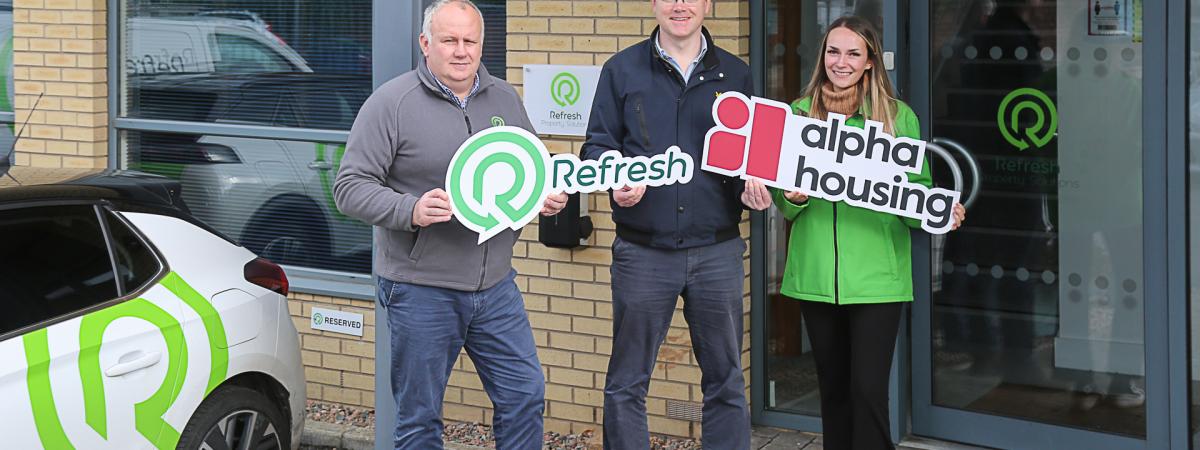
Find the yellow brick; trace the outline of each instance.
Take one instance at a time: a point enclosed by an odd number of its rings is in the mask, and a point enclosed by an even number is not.
[[[67,11],[62,13],[62,23],[71,24],[101,24],[105,23],[105,16],[103,12],[81,11]]]
[[[45,64],[45,60],[42,53],[20,52],[14,52],[13,59],[13,64],[20,66],[40,66]],[[52,54],[49,56],[56,56]]]
[[[609,362],[609,358],[604,355],[588,354],[578,353],[573,356],[573,368],[581,370],[596,372],[601,373],[606,373]]]
[[[603,390],[597,389],[590,389],[574,388],[574,403],[581,405],[599,407],[603,407],[604,395]]]
[[[28,39],[29,47],[29,51],[46,52],[50,53],[62,51],[60,40],[55,39],[32,38]]]
[[[552,64],[575,65],[592,65],[593,61],[593,55],[584,53],[575,53],[550,53],[549,58],[549,63]]]
[[[646,401],[646,410],[649,415],[659,415],[661,416],[666,414],[666,400],[661,399],[648,398]]]
[[[546,261],[526,259],[522,258],[513,258],[512,263],[513,267],[519,274],[527,276],[544,277],[549,275],[548,264]]]
[[[342,378],[340,372],[333,370],[311,367],[306,367],[304,369],[306,381],[326,384],[336,386],[342,385]]]
[[[74,83],[67,83],[51,82],[49,83],[44,83],[45,94],[51,96],[72,97],[76,95],[78,85]]]
[[[531,311],[540,311],[545,312],[550,310],[550,297],[542,295],[530,294],[523,294],[526,310]]]
[[[529,291],[532,293],[568,297],[572,296],[571,283],[566,281],[543,278],[530,278]]]
[[[545,387],[545,398],[548,400],[554,400],[566,402],[570,402],[573,401],[572,396],[572,392],[573,388],[567,386],[549,383]]]
[[[318,384],[312,383],[306,383],[306,395],[309,400],[324,400],[323,391],[323,386]]]
[[[31,10],[29,20],[32,23],[36,23],[53,24],[62,23],[62,13],[58,11],[38,10]]]
[[[346,340],[341,342],[342,349],[342,353],[349,355],[357,356],[367,358],[374,358],[374,343],[368,342],[354,341]]]
[[[444,402],[453,403],[461,403],[462,393],[463,390],[461,388],[453,387],[447,387],[444,393]]]
[[[574,317],[571,319],[572,325],[572,331],[579,333],[601,336],[612,337],[612,325],[611,321],[605,320],[595,319],[580,317]]]
[[[528,312],[529,320],[532,328],[537,329],[561,331],[571,331],[571,322],[570,317],[552,314],[536,312]]]
[[[472,390],[464,390],[462,394],[462,404],[477,406],[488,408],[492,408],[492,404],[488,396],[484,391]]]
[[[46,9],[70,10],[76,8],[76,0],[44,0]]]
[[[13,47],[14,51],[29,51],[29,38],[22,38],[16,37],[18,38],[13,38]]]
[[[104,25],[75,25],[74,38],[87,39],[97,39],[106,37],[106,31]]]
[[[66,111],[83,112],[96,112],[101,106],[106,107],[106,99],[86,98],[64,98],[62,101],[62,109]]]
[[[530,258],[541,259],[556,261],[571,261],[571,250],[556,248],[552,248],[539,244],[531,244],[528,249]]]
[[[595,307],[595,303],[591,301],[571,299],[572,298],[552,297],[549,301],[549,307],[551,312],[562,314],[566,314],[589,317],[594,316]]]
[[[558,367],[549,367],[549,381],[555,383],[579,387],[592,388],[594,379],[592,372],[578,370]]]
[[[595,339],[595,353],[603,355],[612,355],[612,339]]]
[[[514,67],[519,67],[528,64],[548,64],[548,55],[544,52],[517,52],[511,51],[506,54],[508,59],[507,64]]]
[[[100,53],[105,51],[105,40],[99,39],[64,39],[62,42],[62,51],[74,53]]]
[[[571,34],[590,34],[594,33],[594,20],[590,19],[569,18],[555,18],[550,20],[550,32],[554,33]]]
[[[555,51],[564,52],[572,50],[572,43],[569,36],[553,35],[536,35],[529,37],[529,50],[544,51]]]
[[[528,36],[508,34],[506,40],[506,50],[529,50],[529,40]]]
[[[592,266],[553,262],[550,265],[550,276],[554,278],[581,281],[593,281],[593,271]]]
[[[16,150],[19,152],[25,152],[46,153],[47,141],[28,139],[22,139],[16,143]]]
[[[748,3],[740,2],[715,2],[714,7],[714,17],[729,18],[733,18],[742,17],[742,6],[747,6],[746,15],[748,15]]]
[[[73,39],[77,37],[77,25],[47,25],[45,28],[45,36],[52,38],[58,38]]]
[[[324,400],[351,405],[360,405],[361,403],[362,392],[357,390],[327,386],[323,386]]]
[[[550,342],[550,347],[560,349],[584,352],[594,352],[596,347],[596,339],[590,336],[578,335],[572,333],[554,332],[550,332],[549,338]]]
[[[602,283],[611,284],[611,273],[608,267],[595,267],[595,282]]]
[[[308,366],[313,366],[315,367],[320,366],[321,354],[320,352],[305,350],[301,350],[302,361],[303,365]]]
[[[719,36],[724,37],[737,36],[741,35],[740,23],[738,20],[728,19],[720,19],[718,20],[706,20],[704,24],[714,38]]]
[[[45,123],[55,125],[68,125],[73,126],[77,124],[77,120],[76,113],[55,111],[46,111]],[[72,146],[71,154],[74,154],[74,147]]]
[[[611,293],[610,286],[591,283],[582,283],[576,282],[573,286],[574,297],[582,299],[600,300],[611,301]]]
[[[446,419],[464,422],[474,422],[472,423],[482,422],[484,417],[483,409],[478,407],[456,404],[445,404],[443,407],[443,414]]]
[[[100,158],[76,156],[62,156],[62,166],[68,168],[102,168],[107,167],[107,162],[104,158]]]
[[[574,16],[580,16],[596,17],[615,16],[617,13],[617,2],[613,1],[591,1],[587,2],[576,2],[574,6]]]
[[[44,8],[44,0],[14,0],[12,3],[14,10],[19,9],[39,9]]]
[[[322,365],[326,368],[356,372],[361,370],[360,358],[352,356],[347,356],[339,354],[324,354],[322,358]]]
[[[510,18],[507,22],[507,32],[511,34],[514,33],[545,33],[549,31],[549,20],[544,18]]]
[[[523,0],[510,0],[506,2],[506,12],[509,17],[520,16],[528,15],[528,10],[527,1]]]
[[[94,11],[104,11],[107,7],[107,0],[77,0],[77,9],[81,10]]]
[[[571,256],[571,260],[577,263],[582,263],[604,265],[612,265],[612,247],[588,247],[576,252]]]
[[[30,157],[30,165],[34,167],[53,168],[62,167],[62,157],[54,155],[36,154],[32,154]]]
[[[62,130],[60,127],[52,126],[30,125],[29,128],[30,136],[34,138],[47,139],[62,139]]]
[[[618,15],[622,17],[653,17],[653,12],[652,7],[649,2],[639,1],[618,1]]]
[[[617,51],[617,38],[608,36],[575,36],[575,52],[613,53]]]
[[[61,69],[41,67],[34,67],[30,69],[29,76],[31,80],[46,81],[57,81],[61,79],[62,75]]]
[[[550,1],[534,0],[529,2],[529,15],[534,16],[550,16],[554,17],[567,16],[571,15],[572,10],[570,1]]]
[[[648,396],[652,397],[673,399],[686,401],[690,401],[690,390],[687,384],[656,380],[651,382],[649,387]]]
[[[45,33],[44,25],[39,24],[19,23],[13,24],[13,36],[26,37],[43,37]]]
[[[45,61],[45,65],[53,67],[75,67],[77,59],[75,55],[69,54],[63,54],[47,54],[44,59]]]
[[[340,353],[340,345],[338,339],[307,334],[302,334],[303,349],[335,354]]]
[[[648,423],[649,429],[653,430],[657,433],[676,436],[689,436],[691,432],[690,429],[690,422],[662,417],[652,416],[648,416]]]
[[[47,143],[46,153],[64,155],[77,155],[77,143],[66,141],[51,141]]]
[[[107,129],[102,127],[87,128],[83,127],[74,127],[64,126],[62,129],[62,139],[77,141],[90,142],[106,139],[107,135]]]
[[[641,38],[642,30],[642,24],[640,20],[634,19],[600,19],[596,21],[596,31],[598,34],[613,35],[637,35]]]
[[[667,370],[667,378],[668,380],[694,384],[699,384],[701,379],[701,372],[698,367],[690,366],[676,366]]]
[[[449,381],[449,385],[459,387],[471,389],[482,390],[483,386],[477,375],[456,370],[452,372]]]
[[[548,415],[556,418],[579,421],[594,422],[595,418],[594,408],[588,406],[584,406],[567,403],[557,402],[551,401],[549,405]]]

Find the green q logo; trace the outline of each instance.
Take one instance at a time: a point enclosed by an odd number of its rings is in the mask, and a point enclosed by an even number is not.
[[[320,313],[313,313],[312,318],[313,326],[319,326],[323,324],[324,322],[324,318],[322,314]]]
[[[548,195],[549,180],[547,174],[549,152],[538,138],[524,129],[510,126],[498,126],[481,131],[462,144],[451,161],[446,178],[446,191],[450,195],[454,215],[466,228],[479,233],[479,244],[507,228],[518,229],[533,219]]]
[[[1009,93],[1001,102],[997,114],[997,122],[1004,139],[1019,150],[1024,150],[1032,146],[1040,148],[1046,145],[1056,134],[1058,120],[1055,105],[1047,95],[1041,91],[1030,88],[1020,88]],[[1029,111],[1033,114],[1035,119],[1032,125],[1023,126],[1019,119],[1024,111]]]
[[[561,107],[573,105],[578,101],[581,94],[581,89],[579,80],[572,74],[568,72],[562,72],[554,77],[550,85],[552,99]]]

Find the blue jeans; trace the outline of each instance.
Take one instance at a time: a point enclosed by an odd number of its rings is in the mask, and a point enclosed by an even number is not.
[[[744,391],[745,387],[741,363],[743,327],[744,242],[739,238],[707,246],[682,250],[663,250],[630,243],[619,238],[613,243],[612,288],[614,331],[612,350],[605,386],[604,415],[604,445],[606,449],[637,450],[650,448],[645,401],[658,351],[666,336],[679,295],[684,298],[684,316],[689,326],[693,350],[702,374],[703,410],[702,439],[705,449],[744,450],[750,447],[750,418]]]
[[[493,430],[499,449],[541,449],[543,439],[544,379],[522,297],[513,280],[515,271],[509,278],[493,287],[478,292],[462,291],[395,282],[379,277],[377,297],[387,310],[391,337],[392,361],[391,372],[393,393],[397,408],[394,441],[394,448],[424,450],[442,448],[442,405],[447,382],[460,351],[465,347],[494,406]]]

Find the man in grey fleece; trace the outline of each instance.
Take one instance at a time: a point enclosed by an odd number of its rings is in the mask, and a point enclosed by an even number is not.
[[[424,56],[417,68],[382,85],[364,103],[354,123],[334,189],[336,204],[343,213],[374,225],[376,252],[374,262],[378,299],[387,310],[392,352],[391,382],[397,407],[394,441],[395,449],[441,449],[443,394],[455,360],[464,345],[495,408],[493,423],[499,449],[541,449],[544,380],[522,297],[515,284],[510,256],[518,233],[507,229],[478,246],[477,235],[453,218],[449,195],[443,190],[447,168],[457,148],[473,133],[501,123],[533,130],[515,88],[480,67],[484,19],[470,0],[437,0],[426,9],[419,42]],[[565,204],[565,194],[552,195],[543,206],[543,215],[556,214]]]

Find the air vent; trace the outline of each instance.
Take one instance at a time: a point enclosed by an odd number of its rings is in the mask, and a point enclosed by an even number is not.
[[[687,402],[675,400],[667,400],[666,408],[667,410],[666,414],[668,418],[698,422],[702,421],[702,413],[703,403]]]

